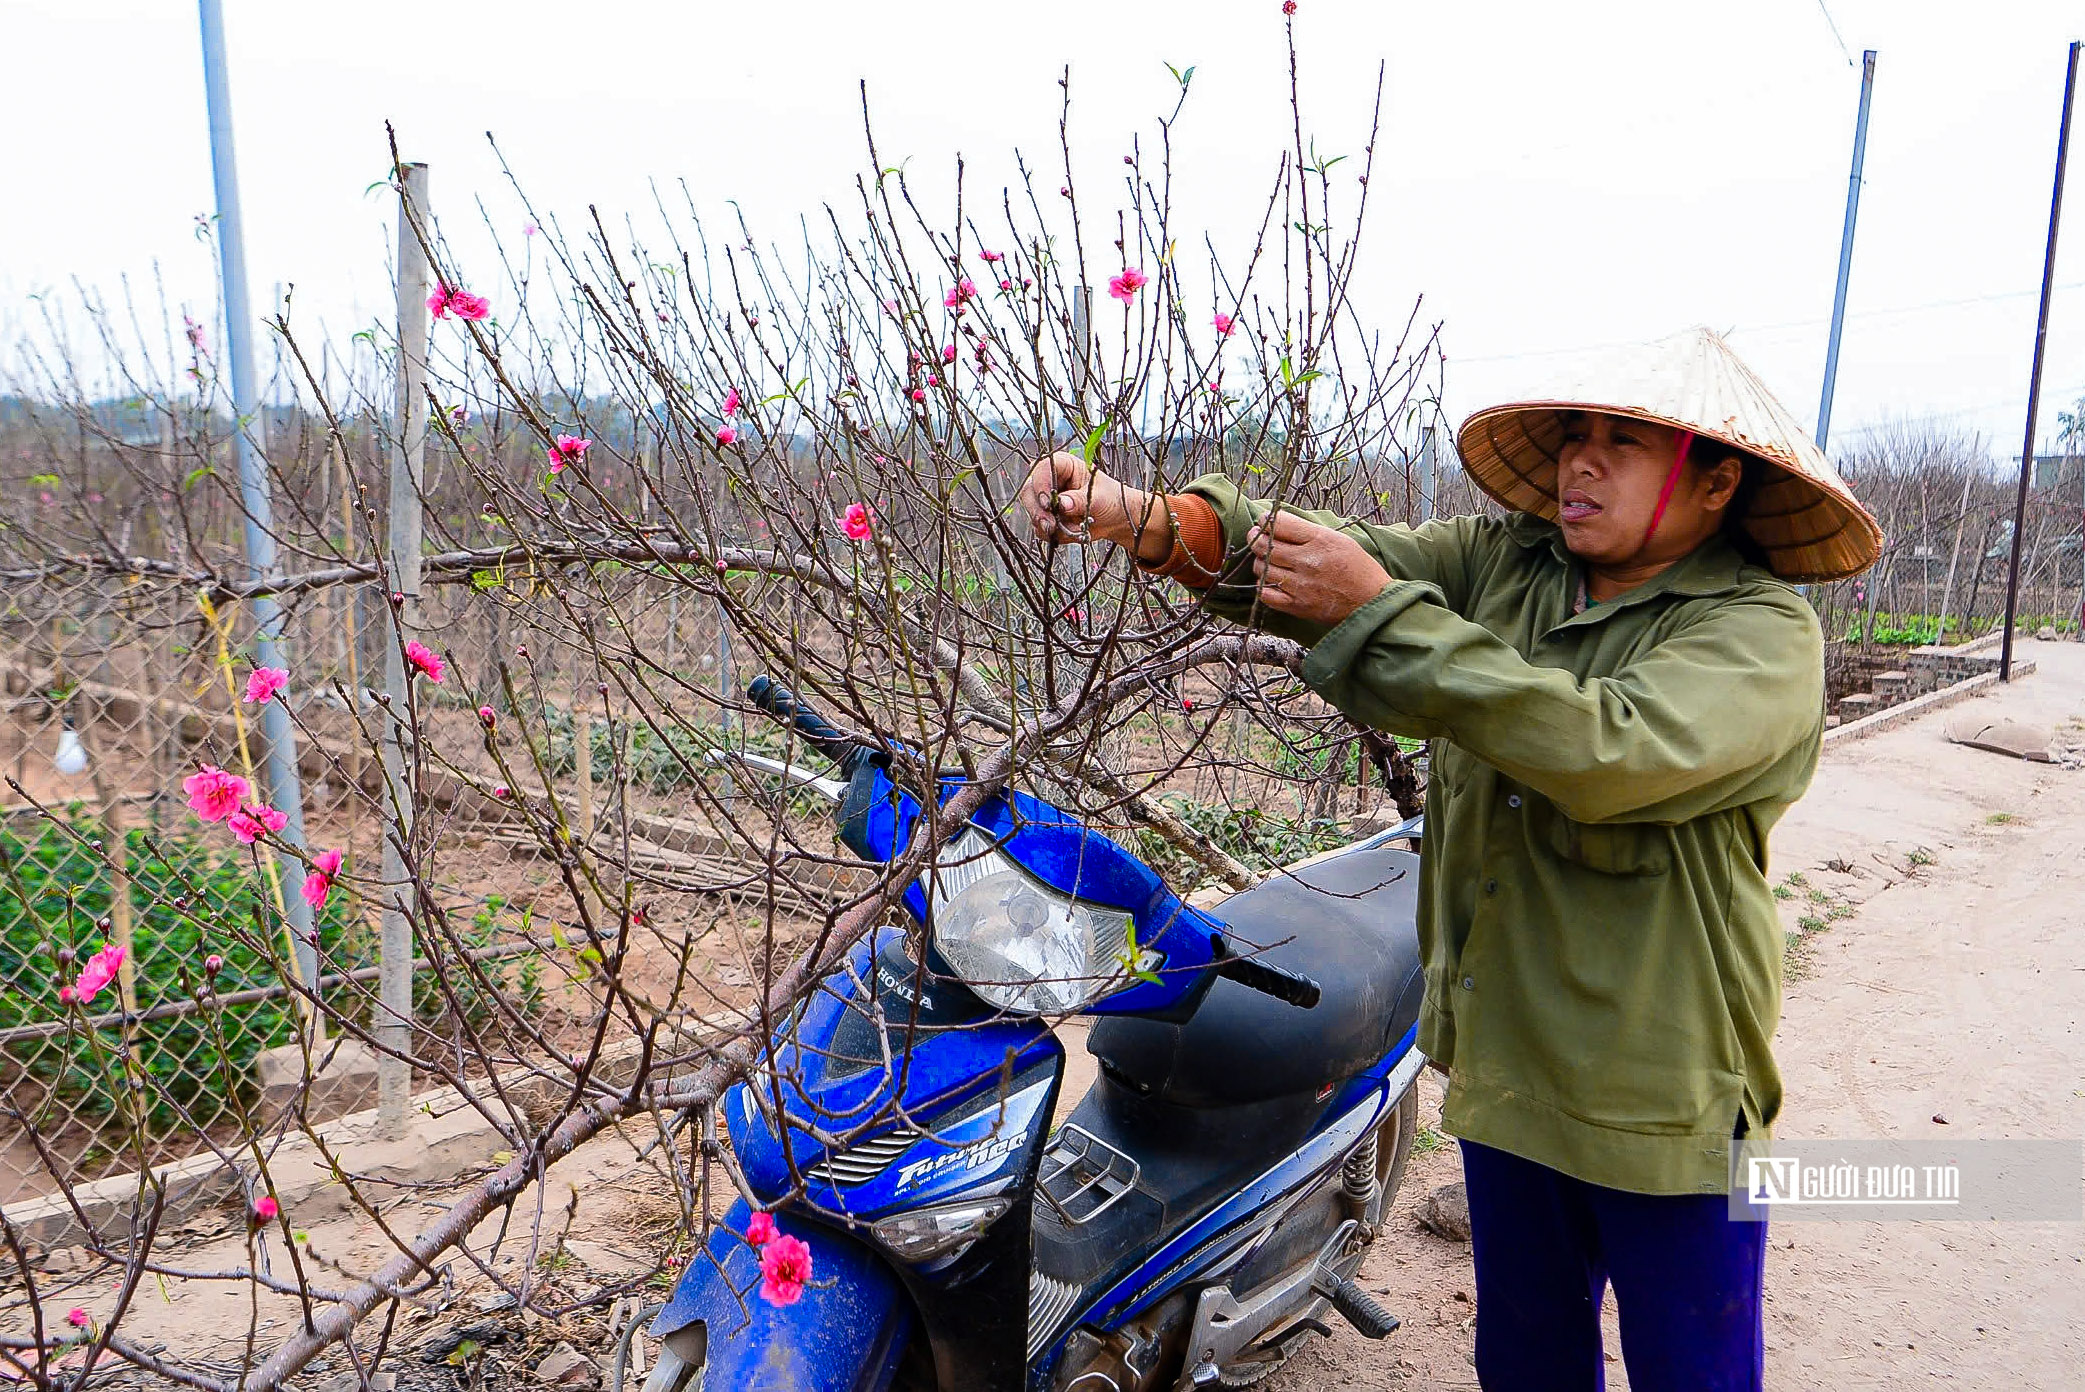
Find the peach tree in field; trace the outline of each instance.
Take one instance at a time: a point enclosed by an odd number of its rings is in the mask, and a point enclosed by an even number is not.
[[[1300,685],[1296,647],[1216,623],[1182,590],[1105,555],[1039,547],[1011,504],[1029,459],[1066,448],[1148,487],[1222,470],[1281,500],[1403,519],[1439,360],[1411,314],[1382,332],[1351,301],[1375,146],[1321,159],[1297,111],[1234,256],[1175,223],[1172,153],[1192,132],[1189,69],[1153,141],[1135,143],[1097,210],[1072,157],[981,198],[958,167],[930,196],[869,142],[857,199],[788,249],[717,231],[662,196],[651,233],[592,215],[571,231],[516,190],[515,235],[492,256],[461,258],[428,208],[406,203],[406,246],[431,264],[426,345],[387,326],[321,343],[285,302],[272,317],[299,405],[259,424],[229,420],[200,320],[157,351],[127,310],[89,296],[85,340],[54,319],[10,368],[23,411],[0,422],[11,482],[0,508],[0,573],[16,593],[0,641],[28,742],[64,723],[91,759],[91,795],[17,771],[12,795],[107,892],[36,897],[11,985],[43,993],[35,1043],[99,1071],[134,1178],[88,1202],[61,1089],[15,1087],[6,1108],[63,1207],[91,1281],[54,1270],[44,1238],[9,1221],[13,1310],[0,1368],[51,1389],[127,1366],[198,1388],[276,1388],[318,1356],[367,1373],[392,1356],[400,1315],[480,1285],[551,1320],[604,1312],[699,1246],[736,1188],[710,1110],[737,1080],[776,1084],[772,1031],[865,932],[895,921],[903,889],[978,803],[1013,782],[1134,843],[1181,886],[1245,887],[1276,864],[1337,838],[1351,799],[1412,797],[1402,752],[1356,733]],[[756,671],[806,694],[845,731],[969,780],[891,866],[861,867],[834,843],[832,818],[728,755],[746,751],[817,764],[741,695]],[[500,1138],[492,1163],[440,1187],[435,1210],[357,1164],[327,1108],[366,1064],[482,1119]],[[649,1171],[677,1218],[656,1234],[660,1267],[637,1278],[576,1281],[558,1260],[581,1199],[555,1168],[592,1142]],[[220,464],[229,432],[266,427],[281,573],[251,580],[234,545],[242,507]],[[236,1179],[238,1219],[198,1237],[177,1183],[149,1168],[174,1132]],[[155,1291],[194,1284],[244,1290],[244,1338],[209,1347],[154,1314]],[[251,712],[283,702],[298,729],[303,842],[258,770]],[[817,1300],[808,1247],[757,1213],[758,1300]],[[284,1006],[266,1044],[292,1075],[265,1088],[224,1061],[255,994]],[[281,1175],[324,1175],[370,1242],[338,1256]],[[252,666],[240,607],[265,592],[287,608],[286,667]],[[215,1043],[201,1064],[163,1065],[149,1029],[178,1015]],[[135,428],[67,366],[89,356],[125,381]],[[386,993],[386,914],[410,932],[408,994]],[[406,502],[424,517],[424,542],[403,569],[389,530]],[[298,968],[291,896],[314,908],[315,980]],[[161,913],[188,925],[198,950],[173,954],[140,928]],[[416,478],[397,462],[424,435]]]

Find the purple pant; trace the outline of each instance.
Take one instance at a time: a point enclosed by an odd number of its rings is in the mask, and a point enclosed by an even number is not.
[[[1621,1351],[1634,1392],[1758,1392],[1763,1382],[1762,1287],[1767,1223],[1732,1220],[1723,1194],[1663,1196],[1641,1195],[1594,1185],[1496,1149],[1463,1140],[1461,1145],[1472,1226],[1476,1289],[1476,1366],[1485,1392],[1599,1392],[1606,1384],[1599,1310],[1611,1281],[1620,1317]]]

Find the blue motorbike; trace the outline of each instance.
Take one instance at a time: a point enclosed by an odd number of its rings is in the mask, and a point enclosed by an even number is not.
[[[719,1101],[742,1191],[648,1330],[660,1346],[644,1392],[1118,1392],[1245,1387],[1267,1376],[1334,1314],[1379,1339],[1398,1324],[1352,1280],[1397,1191],[1415,1133],[1421,975],[1413,923],[1418,857],[1387,843],[1418,835],[1417,821],[1277,875],[1206,910],[1188,906],[1130,851],[1039,799],[1011,791],[985,802],[904,896],[917,930],[874,933],[776,1028],[769,1068]],[[837,778],[743,755],[742,759],[837,801],[841,840],[865,860],[887,862],[903,853],[928,794],[946,801],[961,780],[904,774],[904,761],[850,738],[763,676],[748,696],[837,766]],[[760,1298],[749,1197],[811,1248],[813,1277],[801,1300],[779,1307]],[[1098,1079],[1062,1116],[1066,1050],[1047,1021],[1088,1014]]]

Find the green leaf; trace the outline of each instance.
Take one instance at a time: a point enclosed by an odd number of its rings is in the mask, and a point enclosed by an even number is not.
[[[469,579],[470,586],[474,592],[484,592],[502,587],[505,583],[502,571],[498,569],[482,569],[471,572]]]
[[[1089,467],[1096,462],[1099,449],[1109,424],[1108,419],[1104,418],[1086,437],[1081,449],[1082,456]]]
[[[184,479],[182,485],[183,491],[187,491],[203,478],[214,476],[215,471],[211,466],[205,465],[191,471]]]
[[[36,486],[56,488],[63,482],[57,474],[44,473],[31,476],[29,483]]]
[[[1133,979],[1155,985],[1162,984],[1156,973],[1138,966],[1144,950],[1137,943],[1134,922],[1128,926],[1124,950],[1117,960],[1123,971]]]

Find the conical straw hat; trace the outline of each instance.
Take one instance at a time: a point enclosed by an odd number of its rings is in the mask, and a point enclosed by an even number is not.
[[[1565,411],[1589,410],[1653,421],[1721,442],[1769,465],[1743,525],[1766,553],[1774,573],[1795,583],[1842,579],[1866,570],[1879,556],[1883,532],[1807,433],[1715,332],[1700,327],[1602,360],[1555,398],[1505,404],[1478,411],[1461,426],[1457,444],[1465,467],[1475,481],[1503,505],[1555,521],[1557,465]]]

